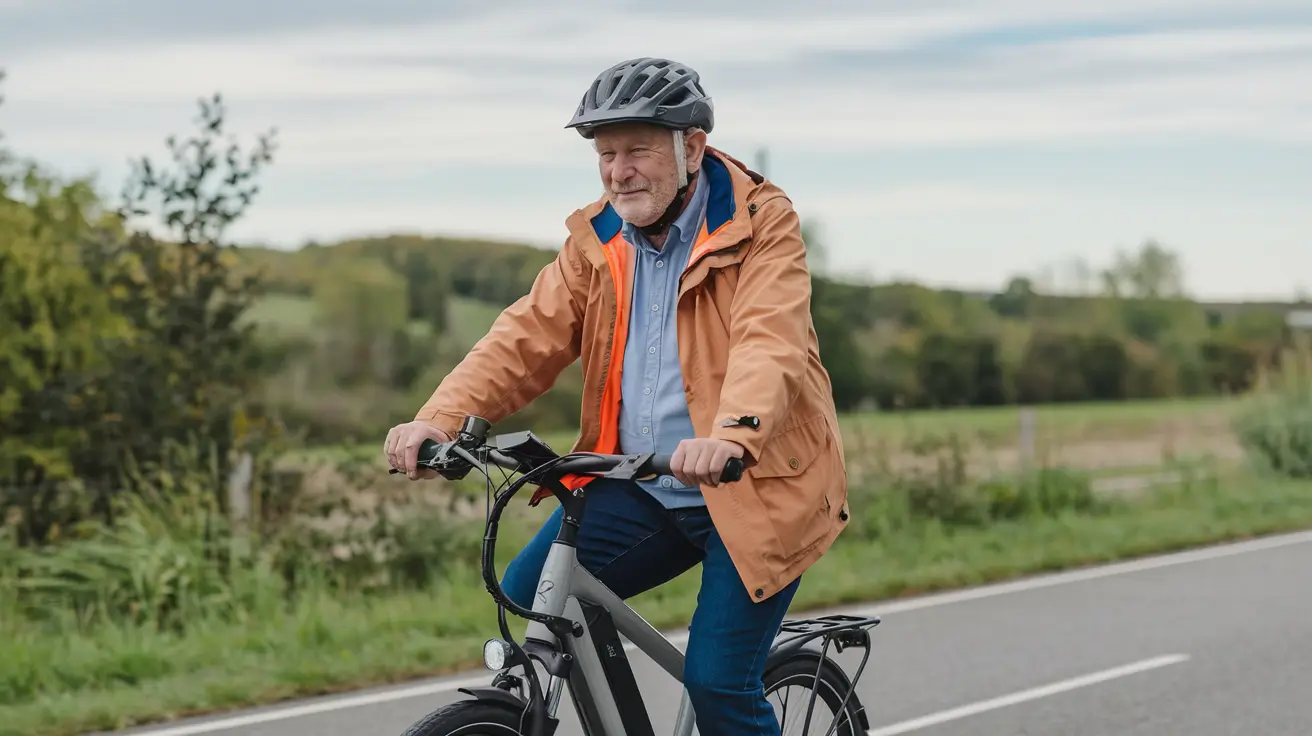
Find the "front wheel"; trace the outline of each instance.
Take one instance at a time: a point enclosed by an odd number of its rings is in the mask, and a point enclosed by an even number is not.
[[[468,700],[457,702],[441,707],[410,727],[402,736],[521,736],[521,722],[525,720],[525,714],[503,703],[485,700]]]
[[[775,712],[782,736],[823,736],[828,733],[834,736],[863,736],[868,728],[864,712],[855,692],[848,695],[854,685],[837,663],[827,657],[823,661],[816,655],[802,655],[790,657],[767,671],[763,678],[765,694]],[[831,728],[837,719],[838,728]],[[811,720],[807,723],[809,709]]]

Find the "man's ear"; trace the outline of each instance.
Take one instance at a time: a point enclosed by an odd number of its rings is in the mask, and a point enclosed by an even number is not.
[[[697,128],[689,128],[684,135],[684,145],[688,171],[690,176],[700,170],[704,153],[707,146],[708,137],[706,132]]]

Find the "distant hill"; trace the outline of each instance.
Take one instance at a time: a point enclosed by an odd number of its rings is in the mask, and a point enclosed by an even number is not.
[[[237,251],[243,264],[265,271],[267,288],[274,293],[309,296],[314,282],[333,263],[361,258],[378,258],[411,277],[412,288],[445,288],[447,293],[504,307],[528,291],[540,270],[555,257],[557,250],[508,241],[399,234],[305,246],[297,250],[281,250],[258,246],[243,246]],[[841,300],[844,316],[866,325],[907,307],[932,293],[961,309],[968,304],[987,305],[1000,297],[1000,291],[938,289],[907,281],[871,284],[849,284],[826,277]],[[1198,303],[1213,324],[1229,321],[1241,313],[1255,311],[1285,313],[1293,309],[1312,307],[1309,302],[1232,302],[1211,300]],[[1055,318],[1086,313],[1091,304],[1100,300],[1098,296],[1056,295],[1034,295]]]
[[[454,294],[505,306],[528,291],[539,271],[556,256],[557,251],[516,243],[486,240],[395,235],[384,237],[350,240],[329,244],[314,244],[292,251],[248,246],[237,249],[241,261],[247,266],[264,270],[268,289],[276,293],[309,295],[315,280],[334,263],[362,258],[380,259],[412,278],[412,285],[418,288],[443,288]],[[416,276],[421,270],[428,279]]]

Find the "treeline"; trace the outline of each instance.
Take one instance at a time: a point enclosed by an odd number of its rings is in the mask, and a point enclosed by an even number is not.
[[[1161,282],[1179,282],[1179,275],[1169,271],[1147,281],[1138,269],[1151,271],[1157,261],[1178,259],[1150,241],[1134,256],[1122,256],[1118,265],[1103,272],[1104,288],[1099,295],[1076,297],[1039,294],[1027,278],[1016,277],[999,293],[987,295],[934,291],[909,283],[871,287],[816,281],[817,326],[826,363],[834,377],[836,398],[846,409],[869,404],[885,409],[1118,400],[1247,392],[1262,366],[1271,366],[1291,337],[1282,311],[1256,307],[1223,314],[1184,297],[1177,289],[1163,290]]]

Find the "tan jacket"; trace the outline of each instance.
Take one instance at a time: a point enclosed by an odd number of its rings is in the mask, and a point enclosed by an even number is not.
[[[756,601],[767,599],[815,563],[845,526],[848,520],[846,467],[829,378],[820,361],[810,310],[810,281],[798,216],[785,193],[729,155],[707,147],[700,184],[710,185],[705,222],[681,281],[676,319],[680,360],[692,422],[698,437],[719,437],[743,445],[748,469],[740,482],[702,489],[708,510],[749,595]],[[480,415],[495,424],[545,392],[568,365],[581,356],[584,384],[578,451],[617,452],[620,380],[633,272],[632,246],[622,238],[620,217],[603,197],[567,218],[568,237],[558,257],[541,271],[528,294],[507,308],[484,337],[440,385],[416,416],[454,434],[465,415]],[[757,429],[736,422],[744,416],[760,419]]]

